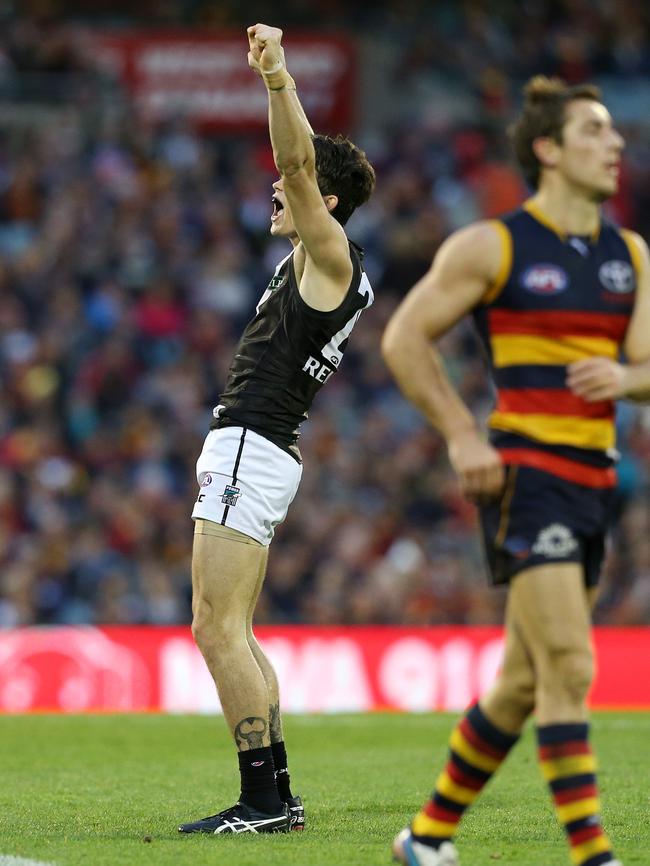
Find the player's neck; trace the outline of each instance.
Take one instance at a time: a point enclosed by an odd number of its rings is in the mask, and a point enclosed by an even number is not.
[[[597,234],[600,224],[600,205],[596,202],[588,200],[582,192],[544,187],[538,191],[529,201],[533,207],[544,214],[546,218],[556,226],[559,232],[566,236],[587,236]]]

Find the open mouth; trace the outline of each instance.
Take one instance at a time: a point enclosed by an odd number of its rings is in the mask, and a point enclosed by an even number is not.
[[[277,219],[280,215],[284,208],[283,203],[274,195],[271,200],[273,205],[273,209],[271,217],[272,221],[273,220]]]

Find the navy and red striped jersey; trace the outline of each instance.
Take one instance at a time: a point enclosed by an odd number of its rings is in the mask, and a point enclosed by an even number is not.
[[[531,465],[586,485],[601,488],[616,483],[611,461],[615,443],[615,404],[610,400],[589,404],[566,387],[567,365],[580,359],[596,356],[618,359],[634,307],[639,264],[635,247],[626,230],[620,229],[603,219],[594,237],[566,236],[529,201],[521,209],[495,222],[503,241],[502,270],[473,315],[489,359],[497,394],[496,405],[488,421],[493,442],[501,451],[506,463]]]

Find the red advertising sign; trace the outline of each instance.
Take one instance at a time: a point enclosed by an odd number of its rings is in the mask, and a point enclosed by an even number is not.
[[[268,103],[265,87],[247,65],[247,43],[245,33],[214,33],[189,30],[184,32],[127,31],[114,34],[92,32],[86,34],[87,52],[98,66],[121,81],[131,94],[137,107],[145,116],[155,119],[182,117],[214,130],[225,131],[263,130],[267,128]],[[288,34],[283,39],[289,68],[298,85],[301,101],[315,131],[350,133],[355,85],[355,54],[353,42],[346,37],[297,34]]]
[[[492,684],[502,659],[502,631],[495,628],[303,627],[259,627],[257,635],[276,668],[280,681],[285,712],[357,712],[388,709],[411,711],[461,710]],[[56,711],[67,712],[106,711],[220,712],[214,685],[187,628],[152,627],[56,628],[0,630],[0,712]],[[650,708],[650,629],[599,629],[595,631],[599,672],[590,703],[597,708]]]

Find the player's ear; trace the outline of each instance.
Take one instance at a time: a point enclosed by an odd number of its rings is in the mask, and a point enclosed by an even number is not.
[[[552,168],[556,166],[559,159],[560,147],[557,141],[550,136],[536,138],[533,142],[532,147],[535,155],[542,167],[548,168]]]
[[[328,210],[331,213],[335,209],[338,204],[338,196],[334,195],[324,195],[324,201]]]

